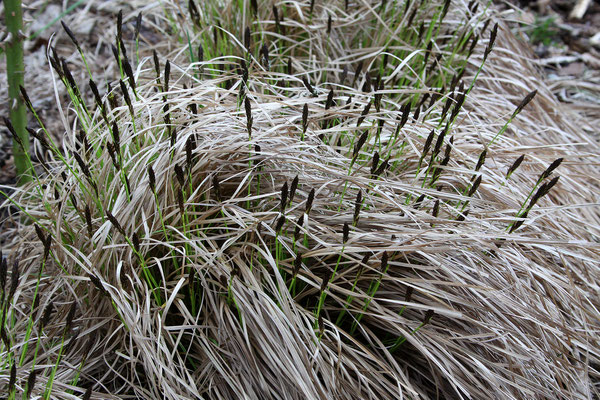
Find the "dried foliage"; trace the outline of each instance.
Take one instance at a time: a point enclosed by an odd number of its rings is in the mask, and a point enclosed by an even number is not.
[[[88,100],[56,58],[51,62],[71,95],[81,134],[73,135],[63,148],[56,147],[48,134],[46,171],[10,199],[21,209],[12,217],[22,222],[12,254],[1,264],[3,320],[0,353],[9,364],[0,368],[0,378],[14,391],[61,398],[231,399],[562,398],[590,398],[599,394],[599,256],[600,218],[590,190],[599,192],[597,165],[589,163],[599,146],[579,134],[567,115],[558,114],[554,100],[535,80],[532,68],[515,57],[517,45],[501,26],[489,27],[489,17],[472,2],[468,7],[434,2],[363,2],[245,3],[227,2],[216,15],[217,2],[189,2],[188,16],[155,10],[143,18],[166,28],[165,15],[176,15],[169,28],[191,45],[182,48],[176,38],[135,64],[120,27],[115,47],[118,63],[131,64],[101,97],[95,84]],[[122,16],[125,22],[137,20],[138,12]]]

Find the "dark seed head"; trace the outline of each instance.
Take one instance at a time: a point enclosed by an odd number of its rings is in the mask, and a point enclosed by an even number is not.
[[[109,220],[113,225],[122,235],[126,236],[124,229],[122,227],[118,221],[110,211],[106,210],[106,215]]]
[[[7,332],[4,326],[5,325],[0,325],[0,336],[1,340],[5,343],[6,348],[11,348],[11,343],[8,337]],[[13,385],[8,385],[11,386],[15,386]],[[16,369],[15,372],[16,374]]]
[[[357,126],[358,128],[362,123],[368,114],[372,103],[369,101],[370,102],[366,105],[361,113],[361,116],[358,118],[356,127]]]
[[[433,217],[437,217],[439,212],[439,199],[437,199],[432,210],[432,215]]]
[[[511,167],[509,167],[509,168],[506,175],[507,178],[518,168],[524,159],[524,154],[517,158]]]
[[[130,97],[127,89],[124,82],[121,79],[119,82],[120,88],[122,92],[124,100],[128,107],[131,114],[132,115],[134,115],[134,113]]]
[[[359,216],[361,210],[362,204],[362,190],[359,190],[355,201],[355,205],[353,219],[353,224],[356,225],[358,224]]]
[[[325,291],[328,285],[331,278],[331,276],[325,277],[323,277],[321,285],[320,290],[321,293]]]
[[[274,15],[274,19],[276,23],[276,25],[279,25],[280,21],[279,19],[279,15],[277,7],[273,4],[272,9]]]
[[[469,197],[473,196],[479,187],[479,186],[481,183],[481,175],[479,175],[471,187],[471,189],[469,189],[469,193],[466,195]]]
[[[86,391],[82,397],[82,400],[89,400],[91,397],[92,391],[92,387],[89,387]]]
[[[533,90],[532,92],[528,93],[518,106],[514,113],[514,115],[515,115],[521,112],[524,108],[536,96],[537,92],[537,90]]]
[[[284,212],[286,204],[287,204],[288,192],[288,184],[286,180],[282,186],[281,192],[280,205],[280,212]]]
[[[15,387],[16,381],[16,375],[17,371],[15,362],[14,361],[11,367],[10,374],[10,376],[8,386],[8,393],[11,393]],[[4,333],[3,337],[5,334],[4,327],[2,327],[2,332]],[[8,342],[6,346],[9,346]]]
[[[540,186],[530,201],[529,205],[528,205],[527,209],[531,209],[537,202],[539,199],[548,194],[551,189],[558,181],[560,177],[556,175],[556,177]]]
[[[388,255],[387,251],[384,251],[382,257],[381,261],[380,270],[383,274],[384,273],[387,271],[388,267]]]
[[[134,93],[136,93],[136,86],[135,79],[133,73],[132,68],[128,60],[124,58],[123,63],[123,69],[128,78],[128,82]]]
[[[214,175],[213,180],[213,190],[215,194],[216,199],[220,202],[222,201],[220,187],[220,183],[217,175]]]
[[[0,291],[2,291],[3,293],[6,284],[7,274],[7,262],[6,260],[0,252]]]
[[[247,121],[247,128],[249,132],[250,134],[253,120],[252,115],[251,105],[249,100],[248,97],[245,97],[244,101],[246,117]]]
[[[416,121],[418,121],[420,114],[421,109],[418,105],[415,110],[413,115],[413,119]]]
[[[549,166],[542,174],[540,178],[540,180],[542,180],[548,177],[555,169],[559,167],[563,160],[563,158],[559,158],[555,160],[554,160]]]
[[[53,303],[54,302],[50,301],[45,308],[43,314],[42,318],[40,322],[40,325],[42,329],[49,323],[53,310]]]
[[[163,90],[165,93],[169,91],[169,87],[170,71],[170,64],[169,60],[167,60],[165,65],[164,76],[164,83]]]
[[[203,48],[201,44],[200,45],[199,43],[197,52],[198,62],[203,62],[204,60],[204,52]]]
[[[24,87],[23,86],[19,86],[19,89],[25,103],[29,109],[33,112],[33,107],[29,97]]]
[[[134,40],[137,41],[139,37],[140,29],[141,31],[142,17],[142,12],[139,12],[136,18],[134,32]]]
[[[368,136],[368,130],[365,130],[361,136],[359,138],[354,148],[353,155],[353,161],[357,158],[362,147],[366,141]]]
[[[487,151],[485,148],[480,155],[476,166],[475,169],[475,171],[479,171],[480,169],[483,165],[484,164],[487,152]]]
[[[297,275],[301,267],[302,263],[302,256],[299,252],[296,256],[294,263],[293,274],[294,278]]]
[[[375,151],[372,158],[371,170],[370,171],[371,175],[374,175],[375,171],[376,171],[378,166],[379,166],[379,159],[380,157],[378,152],[376,151]]]
[[[432,129],[425,142],[422,154],[422,156],[420,157],[424,158],[428,152],[432,142],[433,138],[435,135],[435,130]]]
[[[452,146],[454,142],[454,136],[451,136],[447,145],[445,149],[444,157],[444,161],[446,161],[441,163],[444,165],[446,165],[449,160],[451,151],[452,150]]]
[[[183,169],[179,164],[176,164],[174,168],[175,174],[181,188],[182,187],[183,187],[185,183],[185,177]]]
[[[433,156],[436,157],[439,153],[441,149],[447,130],[444,129],[438,136],[438,137],[435,144],[433,152]]]
[[[192,137],[190,135],[186,141],[185,149],[186,151],[186,169],[190,172],[191,172],[192,164],[192,155],[194,144]]]
[[[326,110],[330,108],[333,104],[333,102],[334,92],[332,88],[328,94],[325,107]]]
[[[471,197],[476,191],[480,185],[482,178],[482,177],[483,176],[479,175],[474,182],[467,195],[469,197]]]
[[[34,227],[39,240],[43,243],[42,244],[46,242],[46,237],[43,230],[38,224],[34,224]]]
[[[526,219],[528,215],[528,211],[525,211],[524,213],[519,216],[520,220],[515,222],[512,226],[509,231],[509,233],[511,233],[518,229],[521,225],[522,226],[525,221],[525,217]]]
[[[367,253],[363,258],[360,263],[357,273],[356,279],[357,279],[361,276],[365,266],[367,266],[371,255],[370,253]]]
[[[558,181],[560,177],[561,176],[556,176],[550,181],[546,184],[546,188],[544,192],[544,195],[548,194],[548,193],[551,189]]]
[[[249,27],[246,27],[244,33],[244,44],[247,51],[250,52],[251,38],[251,32]]]
[[[290,206],[294,198],[297,189],[298,183],[298,179],[299,181],[298,175],[296,175],[291,184],[289,192],[289,199],[288,203]]]
[[[294,233],[294,241],[297,241],[299,237],[300,233],[300,229],[304,221],[304,214],[301,214],[298,219],[295,226]]]
[[[277,221],[275,228],[275,232],[278,233],[280,233],[279,232],[283,226],[286,220],[286,219],[285,215],[281,215]]]
[[[343,241],[344,245],[348,240],[349,236],[349,226],[347,222],[345,222],[343,226]]]
[[[5,124],[5,125],[11,134],[13,138],[13,140],[17,142],[20,146],[22,149],[23,147],[23,143],[20,137],[16,132],[10,120],[7,118],[3,116],[3,120]]]
[[[179,208],[181,213],[183,214],[185,210],[184,205],[184,200],[182,191],[181,190],[177,192],[177,199]]]
[[[388,160],[384,160],[380,165],[375,171],[374,173],[374,177],[377,177],[383,173],[387,168],[389,164],[389,158]]]
[[[467,53],[470,56],[475,48],[479,40],[479,36],[478,35],[474,35],[472,39],[471,44]]]
[[[101,281],[100,280],[96,275],[90,274],[89,278],[93,285],[104,295],[106,294],[106,291],[103,286]]]
[[[498,25],[496,22],[495,24],[490,35],[490,39],[486,48],[484,52],[484,59],[486,59],[491,51],[493,47],[497,34],[498,29]]]
[[[360,61],[359,61],[356,67],[354,74],[354,78],[352,84],[353,87],[362,71],[363,65],[363,60],[362,60]]]
[[[87,165],[83,160],[80,155],[76,152],[74,152],[73,155],[81,169],[85,176],[91,179],[91,175],[89,169]]]
[[[306,76],[303,76],[302,79],[303,83],[307,90],[311,93],[313,97],[317,97],[317,94],[315,90],[308,80]]]
[[[155,175],[152,166],[149,165],[147,168],[149,179],[149,184],[152,191],[153,192],[155,192],[156,187],[155,184],[156,184],[155,179]]]
[[[72,89],[77,97],[80,97],[78,88],[67,64],[66,60],[61,58],[61,62],[62,70],[67,81],[69,85]]]
[[[157,78],[160,82],[160,64],[156,50],[153,50],[153,58],[155,70],[157,77]]]
[[[420,206],[425,197],[425,194],[423,194],[418,197],[413,206],[416,209],[418,209]]]
[[[527,209],[531,209],[544,194],[544,193],[546,189],[546,183],[545,183],[540,186],[536,192],[532,197],[528,205]]]
[[[312,188],[308,196],[305,209],[305,212],[307,215],[310,214],[310,210],[311,211],[314,198],[315,194],[315,190],[316,189]]]
[[[401,111],[402,113],[398,129],[401,129],[405,125],[408,120],[408,119],[410,112],[410,103],[406,103],[408,104],[403,105]]]
[[[410,302],[411,300],[414,289],[412,286],[408,286],[406,290],[405,297],[405,302]]]
[[[470,211],[468,208],[466,211],[465,211],[457,217],[456,221],[464,221],[468,215]]]
[[[122,38],[122,23],[123,17],[122,10],[119,10],[117,17],[117,40],[123,39]]]
[[[308,122],[308,106],[306,102],[303,107],[302,118],[302,127],[303,133],[306,133]]]
[[[37,372],[34,368],[30,373],[27,380],[27,384],[26,397],[30,398],[32,390],[35,385]]]
[[[86,204],[84,212],[85,214],[85,218],[87,226],[88,232],[88,234],[91,238],[93,235],[93,229],[91,215],[91,211],[88,205]]]

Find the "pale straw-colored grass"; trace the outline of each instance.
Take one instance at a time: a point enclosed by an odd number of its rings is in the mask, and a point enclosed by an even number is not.
[[[529,60],[518,57],[520,46],[501,23],[496,45],[444,141],[439,158],[450,144],[450,160],[432,185],[429,153],[418,167],[424,143],[432,128],[438,133],[443,97],[416,121],[411,116],[390,149],[401,107],[410,96],[430,89],[391,86],[394,70],[388,68],[379,112],[373,106],[359,128],[356,123],[374,94],[362,92],[364,76],[351,86],[355,64],[362,58],[370,62],[394,34],[372,6],[360,1],[345,15],[342,1],[316,5],[312,21],[306,15],[308,3],[287,2],[288,48],[294,48],[293,75],[284,74],[288,53],[271,49],[270,72],[257,57],[249,65],[248,91],[252,120],[251,136],[243,102],[238,104],[241,74],[226,69],[238,66],[243,52],[243,30],[252,18],[233,20],[223,11],[221,25],[235,51],[220,58],[227,71],[210,76],[214,63],[206,60],[202,78],[198,80],[198,63],[190,64],[185,48],[173,40],[160,58],[161,70],[171,60],[169,92],[158,91],[152,58],[143,58],[136,71],[138,101],[133,101],[135,128],[117,85],[113,91],[120,103],[107,117],[118,122],[124,176],[115,168],[105,144],[115,141],[97,110],[87,134],[91,149],[86,153],[73,135],[64,148],[72,173],[57,160],[35,185],[18,191],[13,200],[52,236],[52,253],[40,280],[39,316],[51,300],[56,310],[43,332],[34,325],[28,350],[16,384],[22,388],[33,365],[31,350],[40,336],[35,393],[42,393],[60,348],[60,339],[71,304],[78,304],[71,332],[64,337],[78,336],[58,366],[51,397],[63,399],[80,398],[87,387],[93,387],[92,398],[352,399],[441,398],[507,399],[585,399],[599,396],[599,286],[598,144],[581,133],[543,86]],[[10,260],[20,259],[21,275],[7,327],[14,353],[20,356],[43,251],[31,222],[21,224]],[[530,210],[521,227],[509,233],[511,225],[542,172],[560,156],[565,160],[545,182],[560,174],[559,183]],[[333,30],[344,44],[364,26],[375,26],[366,48],[351,50],[325,34],[328,11],[336,17]],[[376,178],[371,173],[378,120],[385,120],[380,136],[382,161],[389,157],[389,166]],[[478,70],[490,29],[481,38],[463,79],[467,88]],[[284,208],[285,222],[278,231],[282,186],[299,176],[295,198]],[[488,146],[526,94],[536,89],[537,97],[513,120],[504,134]],[[462,21],[466,4],[453,4],[443,26],[451,31]],[[178,132],[173,146],[164,122],[164,95],[169,106],[171,127]],[[72,152],[80,154],[99,190],[97,196]],[[370,135],[353,164],[353,146],[365,130]],[[185,171],[182,215],[176,165]],[[507,181],[505,172],[522,153],[526,159]],[[360,189],[363,201],[357,224],[353,224],[356,197]],[[272,31],[272,15],[260,12],[263,29]],[[302,138],[302,109],[308,104],[308,129]],[[478,172],[473,171],[481,153],[487,146],[487,159]],[[470,198],[465,196],[478,175],[482,183]],[[303,258],[294,285],[290,288],[298,254]],[[300,78],[307,75],[318,97],[313,97]],[[330,88],[334,89],[335,106],[324,109]],[[349,71],[345,85],[338,80],[345,64]],[[0,370],[0,380],[7,384],[10,369]],[[178,28],[191,31],[191,22],[181,20]],[[195,140],[190,165],[185,150]],[[91,210],[91,227],[86,223],[85,206]],[[315,192],[310,212],[306,210],[312,188]],[[389,260],[387,269],[380,269],[384,252]],[[154,192],[150,184],[149,166],[154,174]],[[344,223],[350,225],[344,242]],[[81,129],[80,121],[67,130]],[[222,87],[232,77],[231,89]]]

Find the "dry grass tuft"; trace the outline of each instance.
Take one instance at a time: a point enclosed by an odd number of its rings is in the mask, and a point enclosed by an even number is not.
[[[531,68],[515,56],[518,45],[502,26],[492,28],[493,51],[486,12],[446,2],[407,2],[405,12],[394,2],[302,2],[267,4],[228,2],[215,17],[216,3],[196,4],[178,14],[155,9],[142,19],[200,45],[198,51],[174,40],[133,66],[134,54],[110,93],[101,98],[94,84],[88,103],[68,77],[76,118],[63,149],[49,147],[48,171],[12,196],[20,231],[7,265],[2,262],[2,359],[12,361],[0,369],[0,379],[11,387],[59,398],[385,399],[390,398],[591,398],[599,395],[599,255],[600,219],[593,193],[598,191],[598,144],[581,135],[536,78]],[[138,18],[134,12],[123,23]]]

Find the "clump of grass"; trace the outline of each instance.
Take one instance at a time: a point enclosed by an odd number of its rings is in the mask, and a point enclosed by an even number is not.
[[[265,8],[254,2],[228,2],[223,13],[212,1],[201,7],[191,0],[188,20],[168,21],[184,49],[172,54],[141,55],[138,66],[126,55],[120,16],[114,51],[120,75],[103,96],[91,79],[92,100],[86,99],[66,63],[51,54],[51,63],[70,94],[81,130],[60,149],[46,140],[51,157],[43,174],[10,199],[33,225],[21,225],[20,241],[9,261],[1,263],[4,365],[0,369],[12,393],[18,388],[46,397],[240,398],[357,398],[512,397],[567,398],[593,391],[598,340],[588,333],[598,316],[593,276],[594,245],[574,245],[568,235],[556,232],[551,215],[568,179],[549,178],[578,164],[554,162],[540,174],[542,155],[529,154],[524,165],[507,144],[508,123],[520,122],[526,103],[505,105],[501,123],[476,106],[485,96],[476,93],[475,79],[486,70],[499,29],[496,25],[485,39],[487,16],[471,3],[466,11],[447,2],[383,2],[378,6],[313,2]],[[599,224],[591,222],[581,236],[599,234]],[[50,138],[43,126],[36,139]],[[196,59],[190,43],[202,49]],[[587,376],[577,370],[587,361]],[[38,327],[32,315],[43,316]],[[524,127],[536,126],[525,118]]]

